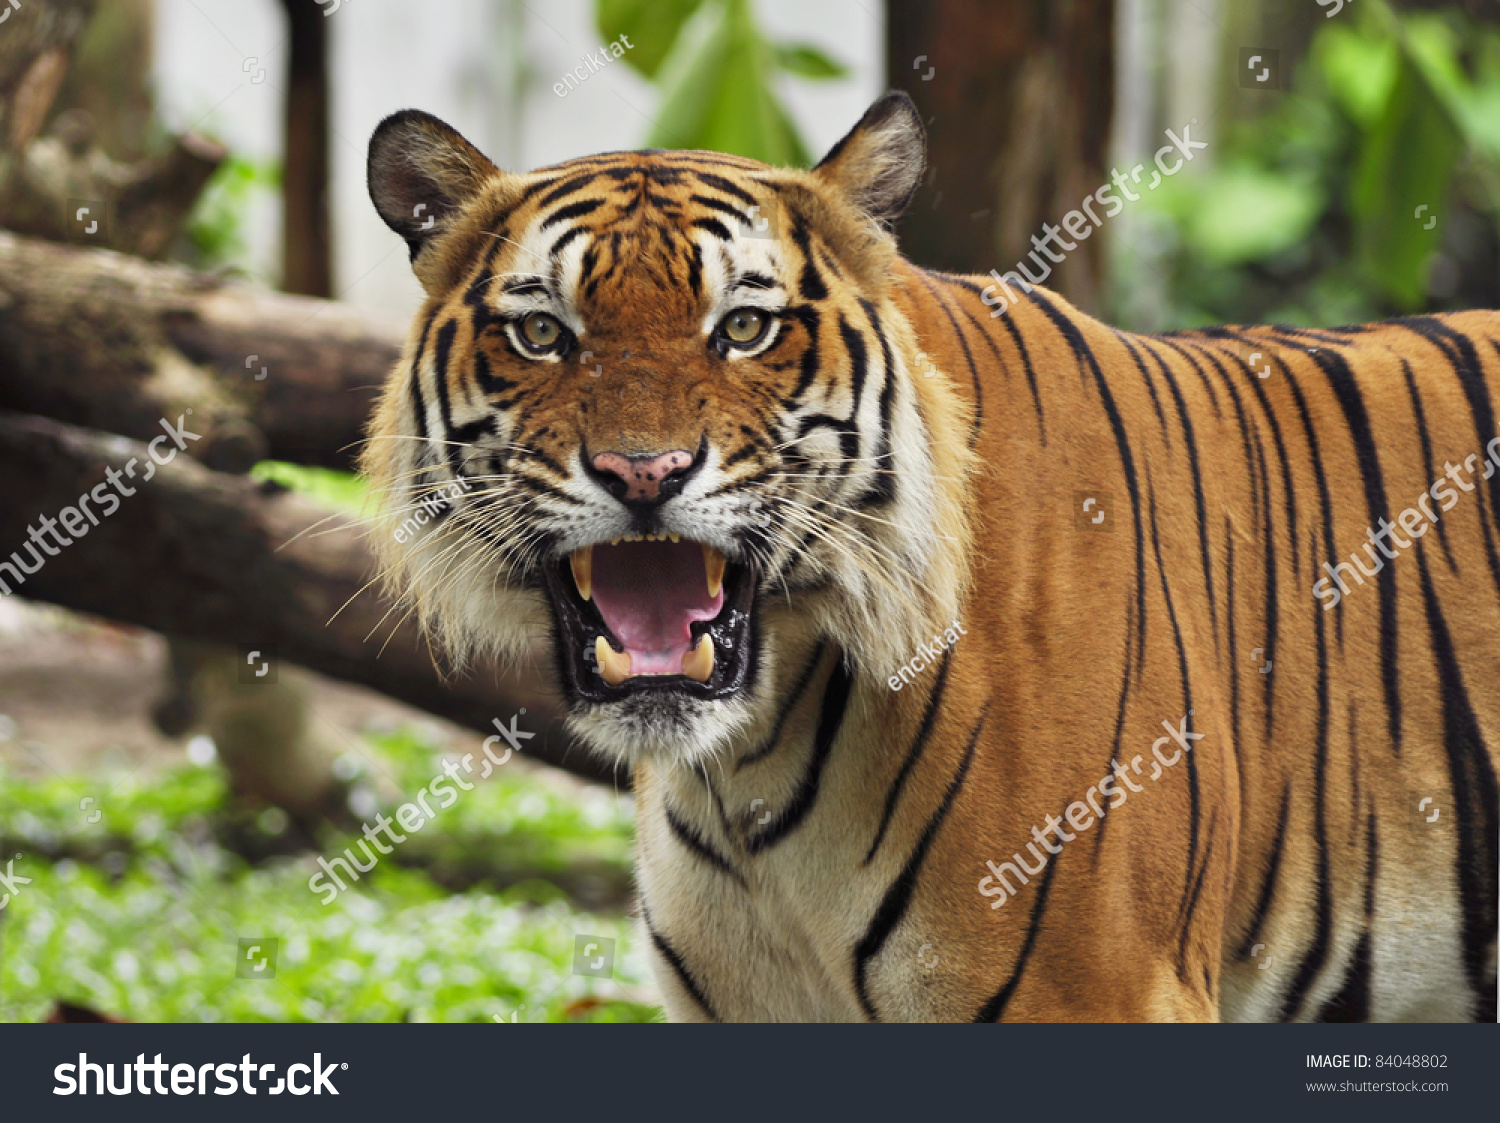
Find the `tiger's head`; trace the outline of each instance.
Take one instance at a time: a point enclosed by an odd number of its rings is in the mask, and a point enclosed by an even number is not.
[[[916,337],[895,293],[899,260],[889,226],[904,210],[924,171],[923,129],[909,98],[883,97],[810,173],[702,151],[635,151],[589,156],[522,175],[501,171],[449,126],[422,112],[402,111],[381,122],[369,144],[368,185],[377,211],[406,242],[426,299],[370,428],[361,466],[384,502],[376,541],[395,587],[457,659],[479,650],[515,657],[536,636],[550,634],[572,728],[595,749],[627,760],[654,753],[692,761],[723,748],[738,728],[775,706],[776,660],[797,637],[826,636],[857,666],[885,675],[956,614],[966,579],[968,529],[961,498],[970,418],[944,377],[923,377]]]

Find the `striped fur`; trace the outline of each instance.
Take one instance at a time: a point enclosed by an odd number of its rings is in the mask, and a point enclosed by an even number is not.
[[[984,280],[932,273],[900,259],[885,229],[920,174],[920,125],[893,94],[810,174],[692,151],[604,154],[523,175],[503,173],[431,117],[403,114],[372,142],[372,195],[409,244],[428,297],[374,422],[364,463],[396,526],[423,494],[465,475],[473,484],[416,542],[386,543],[395,586],[453,650],[514,653],[553,628],[539,572],[577,547],[621,533],[617,504],[580,470],[580,447],[707,448],[706,466],[663,511],[664,528],[760,563],[756,671],[741,696],[710,702],[574,704],[571,723],[586,744],[634,767],[641,911],[669,1016],[679,1020],[1492,1020],[1496,1017],[1497,748],[1500,740],[1500,473],[1482,479],[1500,392],[1500,315],[1481,311],[1330,330],[1258,327],[1140,336],[1114,331],[1039,288],[994,317]],[[1431,494],[1436,522],[1331,608],[1312,587],[1379,527]],[[754,355],[717,356],[704,343],[724,310],[748,304],[776,313],[775,335]],[[531,307],[554,311],[578,338],[578,353],[539,362],[517,349],[513,320]],[[1151,781],[1164,723],[1202,736]],[[964,633],[906,681],[892,675],[953,621]],[[1465,463],[1477,481],[1439,509],[1433,482]],[[998,898],[989,861],[1005,869],[1015,894]],[[425,199],[428,226],[405,216]]]

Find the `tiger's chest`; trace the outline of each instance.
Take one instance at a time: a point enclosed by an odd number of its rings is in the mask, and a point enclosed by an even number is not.
[[[748,785],[716,776],[713,792],[702,780],[693,788],[638,783],[637,860],[642,922],[667,1011],[672,1020],[805,1021],[923,1020],[944,1017],[925,982],[940,957],[912,943],[905,930],[921,918],[909,915],[900,936],[871,949],[869,931],[892,873],[879,863],[862,864],[868,842],[863,817],[844,805],[841,776],[826,775],[818,804],[783,835],[767,835],[787,805],[778,793],[752,794]],[[892,995],[899,995],[900,1009],[891,1007]]]

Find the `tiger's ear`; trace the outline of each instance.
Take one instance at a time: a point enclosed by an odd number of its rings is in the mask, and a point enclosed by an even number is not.
[[[376,128],[370,140],[367,168],[368,189],[376,210],[389,227],[406,240],[414,263],[428,240],[448,230],[466,202],[500,170],[451,126],[428,113],[407,109],[386,117]]]
[[[913,101],[905,92],[892,91],[875,102],[848,134],[841,139],[812,171],[822,181],[841,190],[859,209],[880,223],[890,225],[903,215],[925,171],[926,149],[925,132]]]

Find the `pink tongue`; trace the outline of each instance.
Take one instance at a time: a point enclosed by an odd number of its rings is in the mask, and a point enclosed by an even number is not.
[[[682,658],[691,648],[690,623],[716,618],[723,604],[723,590],[713,597],[708,595],[702,547],[696,542],[638,542],[596,546],[593,552],[592,597],[610,631],[631,657],[633,674],[679,674],[682,670]]]

